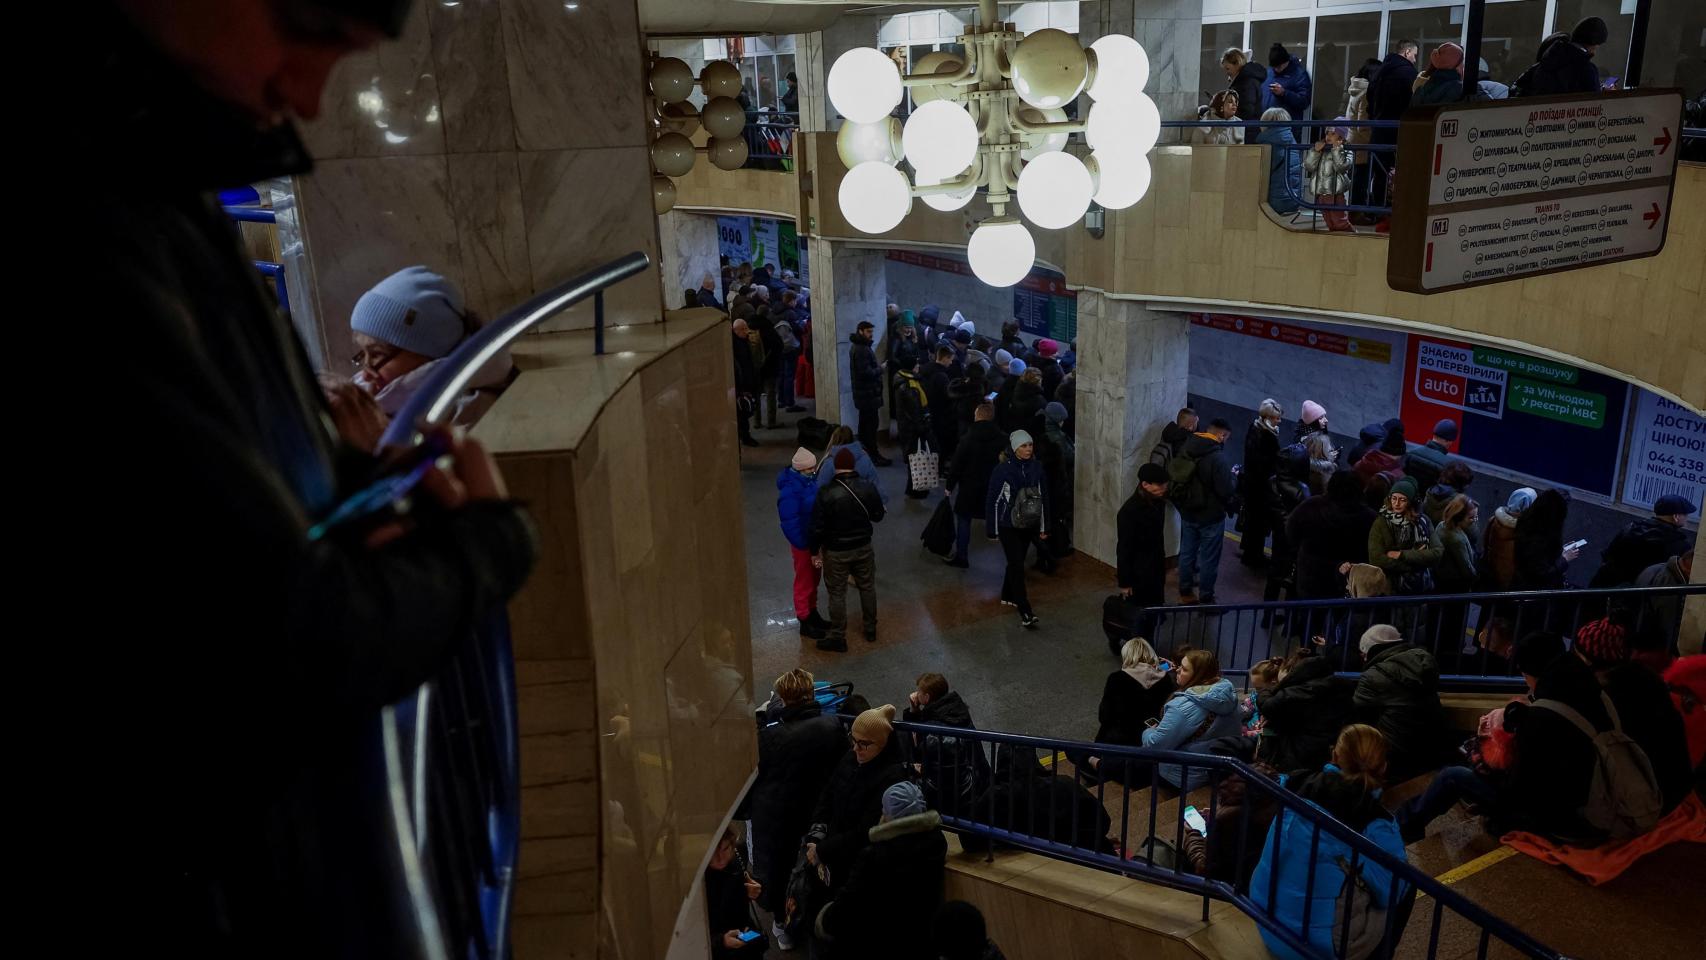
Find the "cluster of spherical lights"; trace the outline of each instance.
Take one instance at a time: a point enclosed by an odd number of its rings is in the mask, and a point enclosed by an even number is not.
[[[659,215],[673,208],[677,192],[672,178],[682,176],[691,171],[697,150],[690,138],[702,124],[711,137],[704,149],[713,165],[724,170],[737,170],[748,160],[748,146],[742,134],[748,117],[737,99],[743,82],[737,66],[726,60],[708,61],[696,80],[688,63],[676,58],[659,58],[653,61],[647,76],[650,91],[657,104],[651,121],[654,135],[650,148],[654,210]],[[703,88],[707,101],[702,111],[687,102],[696,84]]]
[[[988,191],[997,216],[979,223],[969,239],[967,257],[975,275],[992,286],[1009,286],[1024,278],[1035,259],[1035,242],[1022,223],[1003,209],[1010,187],[1025,218],[1041,229],[1063,229],[1082,219],[1092,201],[1110,210],[1130,207],[1147,192],[1151,174],[1146,155],[1159,138],[1161,115],[1143,91],[1150,67],[1142,46],[1130,36],[1108,35],[1084,49],[1073,35],[1051,28],[1025,35],[1005,50],[1006,70],[991,63],[969,71],[956,55],[939,51],[921,58],[904,82],[892,60],[874,48],[856,48],[837,58],[827,78],[828,96],[844,122],[837,139],[838,152],[849,169],[839,189],[839,206],[850,224],[864,233],[881,234],[895,228],[910,211],[914,195],[936,211],[955,211],[965,206],[981,186]],[[997,44],[1012,44],[988,31],[966,36],[967,56],[1000,59]],[[1062,108],[1084,91],[1094,100],[1084,123],[1069,123]],[[1063,151],[1070,133],[1082,130],[1092,151],[1086,161]],[[889,115],[909,86],[916,106],[904,125]],[[1015,182],[1008,181],[1014,148],[1022,164]],[[912,181],[896,166],[903,157],[914,170]],[[967,103],[984,118],[982,132]]]

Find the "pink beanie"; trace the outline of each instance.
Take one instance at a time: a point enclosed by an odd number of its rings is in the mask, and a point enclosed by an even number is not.
[[[1437,47],[1430,56],[1430,67],[1434,69],[1457,69],[1463,62],[1465,54],[1462,47],[1454,42],[1446,42]]]
[[[809,450],[801,446],[792,457],[791,466],[799,472],[804,473],[812,471],[817,466],[817,457]]]
[[[1304,400],[1301,409],[1301,422],[1306,425],[1315,423],[1326,415],[1324,407],[1312,400]]]

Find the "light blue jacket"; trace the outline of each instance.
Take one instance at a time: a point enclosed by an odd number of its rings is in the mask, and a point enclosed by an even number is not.
[[[856,472],[862,478],[870,482],[877,491],[883,503],[887,506],[888,498],[881,484],[874,464],[858,441],[842,446],[831,446],[821,460],[816,477],[816,486],[820,489],[827,486],[834,476],[833,460],[836,453],[843,448],[851,450],[854,454]]]
[[[1176,693],[1165,704],[1158,724],[1145,730],[1142,736],[1142,746],[1153,749],[1189,751],[1194,744],[1222,737],[1238,736],[1242,732],[1237,695],[1231,682],[1224,677],[1210,684],[1191,687]],[[1188,785],[1182,782],[1184,772],[1180,765],[1162,763],[1158,770],[1160,777],[1172,785],[1187,792],[1207,782],[1207,769],[1192,766]],[[1198,735],[1206,720],[1208,724],[1206,731]]]
[[[1270,158],[1270,176],[1268,184],[1268,202],[1277,214],[1287,214],[1295,212],[1298,208],[1297,197],[1302,195],[1301,176],[1301,151],[1284,149],[1279,144],[1296,144],[1290,126],[1264,127],[1255,142],[1271,145]],[[1288,179],[1292,186],[1288,192],[1285,184]]]

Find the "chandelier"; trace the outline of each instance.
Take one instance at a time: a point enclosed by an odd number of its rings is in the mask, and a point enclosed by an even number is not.
[[[828,97],[845,120],[837,136],[837,152],[848,168],[837,199],[848,224],[865,233],[882,234],[896,227],[910,211],[915,197],[939,212],[960,210],[981,190],[994,214],[973,229],[966,252],[974,275],[991,286],[1010,286],[1025,278],[1037,254],[1034,239],[1011,207],[1037,228],[1063,229],[1082,219],[1093,201],[1107,209],[1133,206],[1148,190],[1151,174],[1146,155],[1160,137],[1160,111],[1143,92],[1149,70],[1147,55],[1135,38],[1105,35],[1085,50],[1071,33],[1051,28],[1024,34],[996,18],[996,0],[980,0],[980,24],[959,37],[965,57],[942,51],[926,54],[905,77],[889,57],[873,47],[854,48],[836,59],[827,77]],[[1084,120],[1069,120],[1063,108],[1084,92],[1094,101]],[[1085,161],[1063,151],[1072,133],[1083,133],[1091,152]],[[916,107],[903,125],[889,114],[910,89]],[[898,167],[903,157],[912,170],[911,178]]]
[[[745,164],[750,152],[742,133],[747,124],[746,112],[738,100],[743,81],[737,66],[726,60],[708,61],[696,79],[688,63],[678,58],[653,58],[648,68],[648,90],[653,101],[650,123],[652,138],[648,149],[653,169],[652,192],[655,213],[661,215],[673,208],[677,197],[674,179],[685,175],[694,167],[696,153],[705,152],[713,166],[723,170],[737,170]],[[708,98],[703,109],[697,109],[687,100],[697,84]],[[696,147],[690,138],[702,125],[710,137],[705,147]]]

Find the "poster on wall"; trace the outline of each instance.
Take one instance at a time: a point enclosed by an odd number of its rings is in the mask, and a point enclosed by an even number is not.
[[[1529,476],[1613,497],[1629,392],[1628,385],[1612,377],[1558,362],[1509,351],[1418,335],[1410,335],[1400,413],[1409,441],[1424,442],[1438,421],[1449,417],[1460,425],[1456,454]]]
[[[1013,287],[1014,304],[1013,314],[1023,333],[1057,340],[1067,344],[1076,338],[1077,294],[1066,287],[1063,274],[1040,268],[1033,268],[1030,274]]]
[[[752,242],[750,259],[755,268],[768,264],[780,264],[780,223],[774,219],[752,218],[751,236]]]
[[[730,264],[737,265],[748,260],[751,248],[751,238],[752,218],[736,216],[718,216],[717,222],[719,249],[719,257],[726,257]]]
[[[1627,504],[1650,509],[1659,497],[1671,494],[1681,495],[1698,508],[1706,497],[1706,420],[1680,404],[1645,390],[1636,389],[1637,397],[1621,498]]]
[[[1383,364],[1391,363],[1392,346],[1388,343],[1377,339],[1345,335],[1270,319],[1235,315],[1213,314],[1191,314],[1191,322],[1196,325],[1227,332],[1239,333],[1265,340]]]

